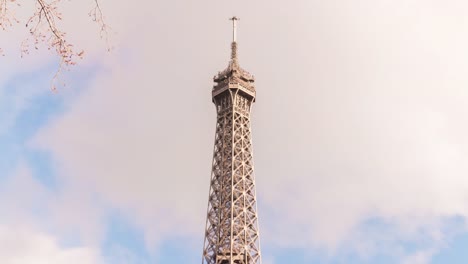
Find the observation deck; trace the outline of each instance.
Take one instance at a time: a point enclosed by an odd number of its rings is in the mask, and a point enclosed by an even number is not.
[[[256,93],[254,83],[255,79],[253,75],[241,68],[238,62],[237,55],[237,42],[231,43],[232,49],[231,59],[227,68],[215,75],[213,79],[215,83],[212,92],[213,102],[217,96],[224,93],[226,91],[232,89],[237,89],[244,94],[249,98],[255,101]]]

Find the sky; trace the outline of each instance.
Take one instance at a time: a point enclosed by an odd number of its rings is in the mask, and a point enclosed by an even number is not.
[[[468,2],[460,0],[344,0],[248,1],[203,0],[145,1],[101,0],[101,6],[110,29],[109,42],[114,49],[108,53],[106,41],[99,38],[99,28],[88,16],[94,1],[82,1],[65,1],[59,6],[64,18],[59,24],[76,47],[85,51],[85,57],[62,76],[66,84],[53,93],[50,84],[59,62],[55,54],[43,47],[20,59],[19,46],[29,33],[21,23],[0,33],[0,43],[5,55],[0,58],[0,240],[0,263],[13,264],[148,264],[201,263],[216,115],[210,96],[214,75],[227,67],[230,53],[231,29],[229,17],[238,16],[238,40],[240,65],[256,76],[257,99],[252,114],[254,157],[263,264],[366,264],[462,264],[468,261],[468,19]],[[28,3],[13,8],[22,22],[33,9]]]

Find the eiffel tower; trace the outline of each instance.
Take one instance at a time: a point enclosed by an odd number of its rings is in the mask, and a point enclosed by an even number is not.
[[[202,264],[257,264],[261,263],[257,208],[255,187],[250,116],[252,104],[255,100],[256,93],[254,85],[254,77],[239,66],[237,55],[236,30],[238,17],[231,18],[233,26],[233,40],[231,46],[231,59],[227,68],[214,77],[214,86],[212,90],[212,99],[217,111],[217,118],[212,169],[209,196],[203,253]]]

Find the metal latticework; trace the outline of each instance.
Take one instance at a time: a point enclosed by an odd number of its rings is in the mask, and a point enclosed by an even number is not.
[[[217,119],[212,172],[211,177],[204,247],[202,264],[256,264],[261,263],[257,212],[253,162],[250,117],[251,106],[255,99],[254,79],[252,75],[240,68],[237,59],[237,45],[234,34],[231,59],[227,69],[215,76],[215,85],[212,92],[213,100],[217,110]],[[233,21],[235,27],[236,17]]]

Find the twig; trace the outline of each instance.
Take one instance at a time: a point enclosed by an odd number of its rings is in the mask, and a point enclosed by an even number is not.
[[[63,69],[76,64],[76,58],[82,59],[85,51],[76,52],[73,45],[67,42],[66,33],[58,28],[56,21],[62,19],[62,13],[59,12],[58,7],[62,0],[36,0],[36,10],[26,23],[26,27],[29,28],[30,37],[25,39],[21,44],[21,56],[29,54],[30,44],[33,41],[35,50],[39,48],[39,43],[45,43],[49,50],[54,48],[60,60],[58,69],[51,81],[52,90],[56,91],[56,84],[60,79]],[[88,14],[100,27],[100,38],[105,39],[109,52],[111,49],[109,42],[108,33],[110,27],[105,23],[99,0],[94,0],[95,6]],[[20,6],[17,0],[0,0],[0,28],[5,29],[12,26],[14,22],[20,23],[12,14],[9,8],[9,4],[14,3]],[[0,47],[0,55],[3,55],[3,51]],[[66,84],[62,83],[63,87]]]

